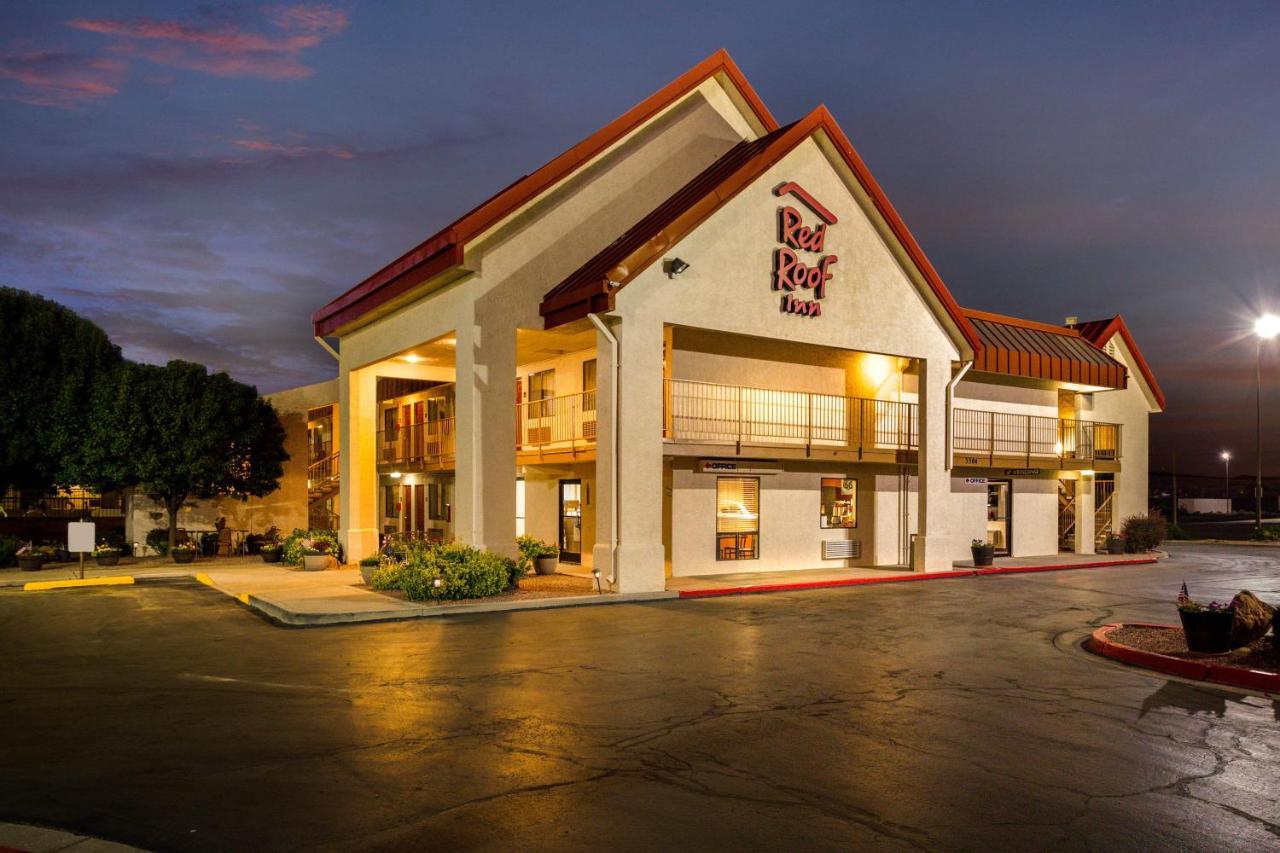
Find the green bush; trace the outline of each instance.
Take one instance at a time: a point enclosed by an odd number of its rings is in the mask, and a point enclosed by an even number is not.
[[[410,600],[452,600],[487,597],[501,593],[506,589],[517,571],[514,561],[461,544],[448,544],[411,549],[406,562],[399,568],[400,586]]]
[[[341,551],[336,532],[331,530],[312,529],[312,530],[295,529],[282,543],[283,552],[282,562],[293,565],[301,565],[303,561],[304,551],[308,549],[305,543],[309,543],[315,551],[332,554],[341,561]]]
[[[1153,512],[1146,515],[1130,516],[1123,521],[1122,534],[1126,541],[1129,551],[1135,553],[1141,553],[1158,547],[1168,536],[1168,526],[1164,517],[1157,512]]]
[[[6,536],[0,536],[0,567],[6,567],[12,565],[16,560],[15,556],[18,548],[23,544],[22,541],[14,537]]]
[[[388,561],[381,564],[379,568],[373,572],[370,578],[369,587],[374,590],[392,590],[401,588],[401,564]]]
[[[1264,526],[1260,529],[1256,530],[1251,533],[1251,538],[1257,541],[1264,541],[1268,542],[1280,540],[1280,527],[1273,526]]]
[[[168,537],[168,528],[153,528],[146,534],[145,541],[147,546],[153,551],[161,556],[166,556],[169,550]]]
[[[1167,538],[1172,541],[1183,540],[1187,540],[1192,538],[1189,532],[1180,526],[1170,523],[1167,527]]]

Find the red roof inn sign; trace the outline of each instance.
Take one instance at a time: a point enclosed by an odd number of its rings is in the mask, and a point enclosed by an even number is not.
[[[821,300],[826,297],[827,283],[833,276],[829,269],[839,260],[835,254],[822,255],[827,228],[838,221],[835,215],[795,182],[786,182],[774,189],[775,196],[793,195],[821,220],[812,227],[805,223],[804,215],[795,207],[787,205],[778,209],[778,241],[781,245],[774,252],[772,284],[773,291],[781,291],[780,312],[810,317],[821,316]],[[812,299],[803,299],[796,293],[797,289],[812,292]]]

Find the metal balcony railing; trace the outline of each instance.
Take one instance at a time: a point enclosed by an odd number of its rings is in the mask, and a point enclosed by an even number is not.
[[[953,450],[970,456],[985,457],[989,464],[995,457],[1020,457],[1027,460],[1044,459],[1087,461],[1118,461],[1120,457],[1120,424],[957,408],[953,414]]]
[[[664,406],[664,437],[675,442],[769,446],[819,447],[850,450],[908,451],[918,448],[918,416],[916,404],[893,401],[727,385],[672,379],[665,381]]]
[[[516,442],[518,450],[573,450],[595,446],[597,439],[597,396],[594,390],[516,404]]]
[[[308,467],[308,491],[326,491],[337,485],[340,472],[340,453],[332,453],[313,461]]]
[[[70,495],[49,495],[12,490],[0,496],[0,516],[17,517],[64,517],[70,519],[88,517],[120,517],[125,513],[121,493],[115,492],[100,495],[81,493]]]
[[[455,456],[455,418],[445,418],[425,421],[378,432],[378,464],[383,465],[396,465],[408,467],[420,466],[424,467],[441,465]]]

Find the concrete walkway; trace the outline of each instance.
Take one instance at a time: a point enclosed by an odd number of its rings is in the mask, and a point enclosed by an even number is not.
[[[136,579],[163,580],[194,577],[195,573],[211,569],[228,570],[252,570],[266,566],[258,556],[247,557],[205,558],[190,564],[177,564],[169,557],[156,557],[123,559],[114,567],[99,567],[93,559],[85,559],[85,578],[131,576]],[[50,564],[38,571],[23,571],[15,567],[0,569],[0,588],[21,587],[30,582],[78,579],[80,569],[79,562]]]
[[[139,848],[69,832],[26,824],[0,822],[0,851],[20,851],[24,853],[100,853],[145,853]]]

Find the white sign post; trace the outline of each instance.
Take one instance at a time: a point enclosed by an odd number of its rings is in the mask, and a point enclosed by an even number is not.
[[[85,553],[94,551],[96,539],[95,522],[68,522],[67,551],[74,553],[79,553],[80,563],[80,578],[84,580],[84,567]]]

